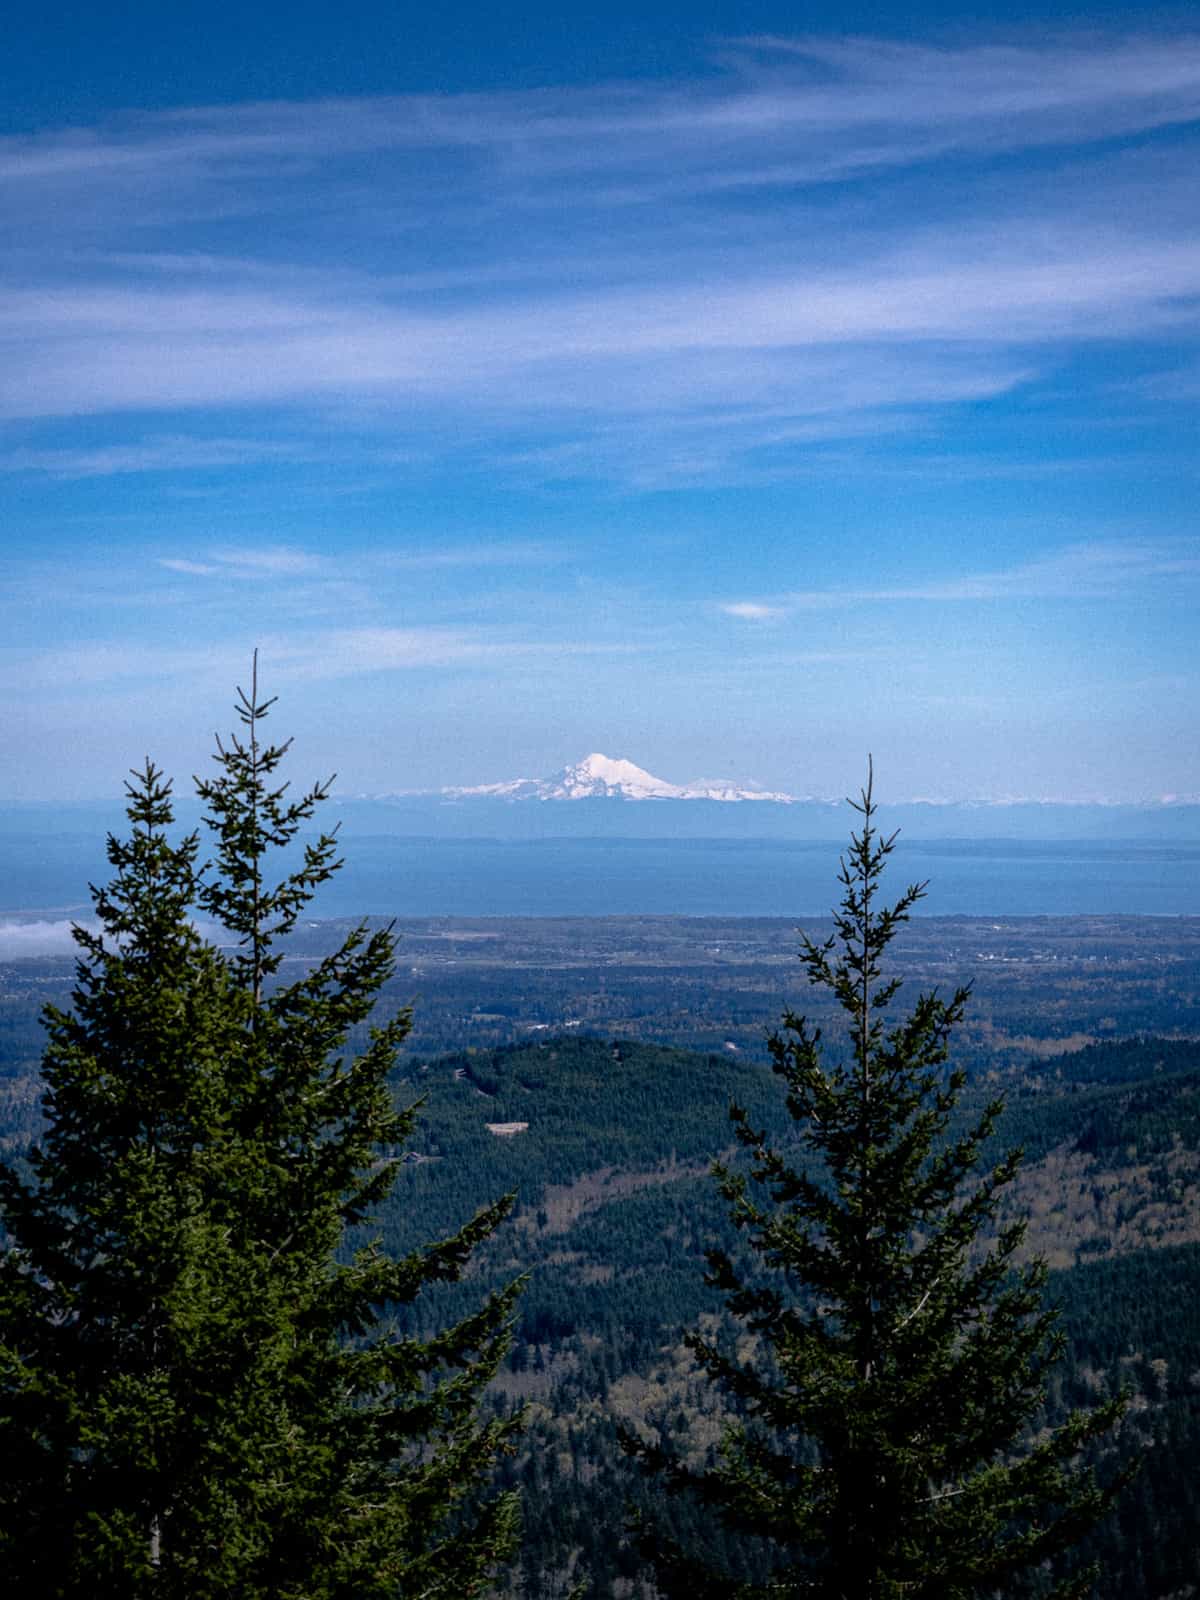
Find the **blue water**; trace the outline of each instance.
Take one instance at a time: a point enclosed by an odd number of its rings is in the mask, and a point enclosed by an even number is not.
[[[678,914],[685,915],[817,916],[827,912],[836,898],[837,846],[825,842],[601,839],[517,841],[359,837],[345,840],[346,868],[319,896],[311,911],[316,916],[379,914],[413,916]],[[1200,843],[1196,844],[900,840],[889,871],[888,890],[895,895],[908,881],[929,879],[929,893],[919,909],[929,915],[1038,915],[1105,914],[1200,915]],[[102,849],[94,838],[61,835],[37,842],[0,839],[0,912],[76,912],[87,903],[87,883],[108,877]]]
[[[634,914],[810,916],[824,914],[836,899],[837,847],[823,842],[591,840],[517,843],[375,839],[355,844],[340,883],[327,894],[338,906],[325,914],[371,911],[415,915],[589,915]],[[897,845],[887,883],[894,894],[910,881],[930,880],[923,913],[1005,915],[1105,913],[1200,914],[1200,846],[970,843]]]

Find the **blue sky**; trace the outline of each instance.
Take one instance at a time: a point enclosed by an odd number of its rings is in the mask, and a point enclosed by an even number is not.
[[[0,130],[4,362],[0,363],[0,468],[4,489],[0,646],[7,758],[0,800],[104,796],[145,751],[182,776],[200,766],[255,646],[305,764],[358,793],[544,774],[597,748],[673,779],[740,778],[799,793],[842,793],[860,778],[868,749],[890,796],[1136,798],[1200,791],[1197,489],[1200,35],[1179,12],[841,7],[837,20],[766,3],[571,10],[260,6],[246,23],[193,7],[43,8],[19,30]]]

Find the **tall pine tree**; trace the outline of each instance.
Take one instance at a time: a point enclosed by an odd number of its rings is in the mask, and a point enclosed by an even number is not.
[[[257,672],[249,696],[239,693],[242,732],[216,750],[217,775],[198,785],[216,848],[204,866],[197,834],[173,843],[171,788],[149,762],[127,787],[130,838],[108,841],[113,880],[94,894],[98,932],[76,929],[81,952],[71,1010],[48,1012],[44,1139],[25,1169],[0,1172],[5,1248],[0,1265],[0,1562],[12,1594],[122,1600],[373,1600],[477,1595],[516,1542],[515,1500],[484,1490],[490,1462],[509,1445],[515,1419],[481,1419],[479,1397],[505,1350],[515,1288],[486,1300],[475,1315],[424,1342],[395,1335],[386,1311],[436,1280],[454,1279],[509,1209],[502,1199],[451,1238],[396,1261],[369,1244],[349,1255],[345,1243],[390,1190],[414,1112],[395,1110],[387,1079],[410,1020],[404,1011],[372,1031],[358,1055],[346,1052],[352,1031],[361,1037],[394,961],[390,934],[356,928],[337,951],[291,982],[281,982],[282,942],[315,891],[340,865],[332,834],[304,847],[302,865],[272,881],[270,858],[310,822],[327,786],[290,801],[277,773],[288,746],[262,742]],[[192,921],[197,913],[225,930],[219,944],[208,943]]]
[[[846,1057],[829,1065],[818,1026],[789,1011],[768,1043],[805,1160],[771,1147],[736,1105],[732,1112],[737,1138],[750,1154],[750,1177],[718,1165],[718,1185],[749,1245],[751,1266],[712,1252],[709,1278],[756,1341],[751,1355],[698,1336],[689,1340],[703,1370],[730,1396],[743,1420],[727,1430],[716,1466],[692,1473],[664,1447],[629,1439],[626,1446],[678,1490],[697,1494],[729,1528],[751,1537],[751,1564],[770,1575],[756,1583],[708,1571],[657,1537],[642,1535],[665,1596],[699,1600],[795,1595],[831,1600],[950,1600],[1021,1592],[1024,1579],[1061,1600],[1090,1591],[1090,1572],[1048,1580],[1047,1567],[1101,1516],[1122,1478],[1103,1489],[1077,1458],[1121,1415],[1121,1399],[1073,1415],[1055,1430],[1034,1432],[1049,1368],[1063,1350],[1055,1314],[1042,1306],[1047,1271],[1041,1262],[1017,1263],[1026,1225],[1018,1220],[991,1227],[1021,1159],[1018,1151],[981,1175],[976,1169],[1003,1107],[997,1100],[963,1133],[950,1130],[966,1081],[962,1069],[946,1070],[949,1035],[962,1015],[968,992],[922,994],[908,1016],[886,1025],[900,980],[883,977],[882,957],[926,887],[911,885],[891,907],[878,904],[881,875],[896,838],[879,835],[870,778],[856,805],[863,821],[841,865],[842,900],[828,941],[803,938],[801,957],[809,982],[830,992],[846,1017]]]

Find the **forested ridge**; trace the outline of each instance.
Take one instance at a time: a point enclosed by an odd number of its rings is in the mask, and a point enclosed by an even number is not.
[[[716,1293],[702,1284],[703,1250],[714,1245],[737,1251],[738,1241],[704,1166],[731,1146],[726,1105],[734,1097],[785,1147],[793,1132],[767,1069],[731,1058],[570,1036],[513,1048],[455,1054],[406,1066],[396,1091],[425,1096],[416,1139],[381,1223],[389,1248],[405,1249],[425,1227],[448,1227],[486,1194],[512,1188],[519,1196],[516,1219],[497,1239],[480,1271],[497,1284],[518,1264],[530,1273],[499,1403],[533,1402],[526,1447],[510,1472],[531,1491],[520,1571],[510,1594],[558,1596],[577,1558],[602,1594],[619,1593],[622,1577],[636,1584],[635,1558],[619,1542],[615,1505],[647,1503],[648,1487],[622,1458],[613,1424],[619,1418],[679,1440],[696,1460],[712,1454],[720,1413],[679,1340],[698,1319],[732,1339]],[[1053,1381],[1050,1416],[1131,1385],[1136,1399],[1114,1449],[1145,1452],[1146,1462],[1117,1512],[1088,1541],[1105,1574],[1097,1593],[1160,1596],[1194,1594],[1200,1582],[1194,1483],[1200,1455],[1200,1219],[1193,1211],[1200,1102],[1200,1042],[1144,1036],[1025,1063],[1005,1074],[1009,1103],[988,1158],[1020,1143],[1028,1155],[1017,1204],[1030,1204],[1032,1244],[1054,1246],[1049,1299],[1061,1307],[1070,1349]],[[721,1536],[689,1506],[673,1502],[669,1512],[680,1538],[721,1544]],[[964,1123],[997,1085],[973,1084],[960,1111]],[[497,1135],[486,1125],[528,1122],[521,1133]],[[455,1311],[471,1284],[442,1290]],[[1089,1214],[1083,1226],[1067,1200],[1081,1196]],[[442,1311],[432,1299],[413,1314],[435,1320]],[[1111,1226],[1098,1238],[1097,1215]]]
[[[392,1196],[379,1208],[377,1229],[387,1250],[399,1254],[451,1231],[497,1194],[516,1192],[516,1209],[465,1282],[435,1287],[402,1312],[411,1331],[428,1333],[475,1305],[480,1291],[527,1271],[510,1357],[486,1404],[502,1412],[530,1405],[522,1449],[501,1474],[527,1493],[522,1553],[502,1593],[527,1600],[552,1600],[585,1573],[596,1596],[654,1594],[623,1534],[625,1507],[651,1509],[697,1549],[728,1555],[726,1538],[695,1507],[662,1499],[626,1460],[616,1436],[621,1421],[678,1442],[695,1462],[712,1457],[724,1413],[680,1342],[684,1329],[700,1325],[732,1340],[717,1294],[703,1282],[703,1251],[715,1245],[736,1251],[737,1241],[707,1168],[733,1147],[727,1112],[733,1098],[785,1149],[795,1134],[766,1064],[732,1051],[705,1054],[575,1033],[501,1047],[401,1058],[391,1080],[396,1102],[421,1105]],[[973,1079],[959,1113],[963,1122],[999,1087],[1008,1105],[987,1157],[1019,1143],[1027,1158],[1014,1203],[1030,1209],[1032,1246],[1051,1255],[1050,1299],[1061,1307],[1070,1350],[1052,1385],[1052,1405],[1062,1409],[1132,1385],[1136,1401],[1121,1430],[1119,1449],[1145,1448],[1142,1470],[1114,1513],[1087,1541],[1105,1573],[1098,1592],[1162,1597],[1200,1593],[1195,1483],[1200,1453],[1200,1042],[1149,1034],[1001,1064]],[[28,1144],[36,1125],[36,1094],[25,1070],[39,1030],[30,1004],[11,1013],[0,1062],[0,1140],[11,1150]],[[750,1572],[754,1553],[733,1551]]]

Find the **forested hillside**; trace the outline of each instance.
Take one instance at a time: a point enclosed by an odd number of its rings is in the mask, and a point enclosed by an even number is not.
[[[776,1086],[765,1069],[728,1059],[586,1038],[560,1038],[512,1049],[454,1055],[410,1066],[397,1091],[426,1096],[418,1138],[381,1224],[389,1247],[406,1248],[431,1225],[445,1229],[498,1188],[518,1191],[519,1211],[484,1268],[497,1284],[517,1266],[531,1274],[498,1404],[533,1403],[526,1448],[511,1471],[531,1491],[520,1579],[512,1592],[532,1598],[562,1594],[575,1563],[591,1575],[597,1594],[652,1593],[620,1538],[620,1504],[662,1507],[617,1446],[618,1420],[674,1440],[700,1462],[716,1445],[722,1413],[679,1340],[689,1325],[723,1326],[719,1298],[702,1283],[704,1248],[739,1244],[704,1166],[731,1145],[726,1102],[737,1097],[778,1144],[793,1136]],[[1028,1064],[1007,1074],[1011,1108],[990,1154],[1020,1142],[1028,1159],[1012,1205],[1031,1214],[1030,1246],[1052,1258],[1051,1299],[1061,1306],[1071,1346],[1053,1386],[1051,1417],[1129,1385],[1137,1397],[1115,1448],[1146,1451],[1146,1464],[1119,1511],[1089,1542],[1104,1565],[1104,1594],[1185,1595],[1199,1584],[1193,1473],[1200,1456],[1200,1216],[1195,1175],[1200,1134],[1200,1044],[1151,1038],[1129,1040]],[[675,1501],[666,1514],[693,1547],[718,1538],[694,1509]],[[963,1109],[964,1120],[994,1085],[978,1084]],[[431,1300],[413,1318],[431,1324],[445,1307]],[[455,1306],[472,1285],[445,1292]]]
[[[664,1518],[691,1548],[716,1554],[723,1541],[703,1515],[684,1501],[669,1502],[629,1464],[617,1440],[618,1423],[670,1441],[697,1464],[710,1459],[720,1433],[723,1404],[698,1373],[680,1338],[698,1324],[731,1341],[718,1296],[703,1283],[703,1251],[715,1244],[736,1252],[739,1245],[707,1169],[712,1158],[732,1150],[727,1104],[736,1098],[781,1148],[795,1137],[777,1084],[762,1060],[729,1048],[704,1054],[576,1032],[538,1035],[520,1044],[403,1058],[392,1083],[399,1103],[422,1102],[417,1132],[377,1227],[387,1248],[400,1253],[450,1231],[497,1194],[515,1190],[518,1205],[469,1281],[427,1293],[403,1313],[414,1331],[428,1332],[477,1302],[480,1290],[528,1272],[511,1356],[487,1403],[500,1411],[528,1403],[529,1424],[520,1453],[502,1470],[527,1492],[523,1553],[505,1595],[552,1600],[586,1574],[593,1596],[651,1596],[654,1589],[622,1533],[627,1504]],[[1061,1306],[1070,1350],[1055,1379],[1050,1417],[1130,1384],[1137,1396],[1114,1448],[1145,1453],[1145,1466],[1114,1516],[1089,1539],[1105,1573],[1098,1595],[1188,1596],[1200,1592],[1195,1490],[1200,1431],[1200,1044],[1184,1038],[1133,1036],[1055,1054],[1040,1042],[1022,1057],[1008,1047],[977,1068],[960,1113],[965,1120],[999,1087],[1009,1107],[989,1156],[1021,1143],[1028,1157],[1010,1204],[1031,1216],[1030,1245],[1052,1261],[1051,1298]],[[10,1149],[27,1143],[36,1124],[36,1094],[28,1069],[39,1039],[34,1002],[46,986],[30,963],[2,1037],[0,1137]],[[753,1552],[725,1549],[725,1556],[753,1571]]]

